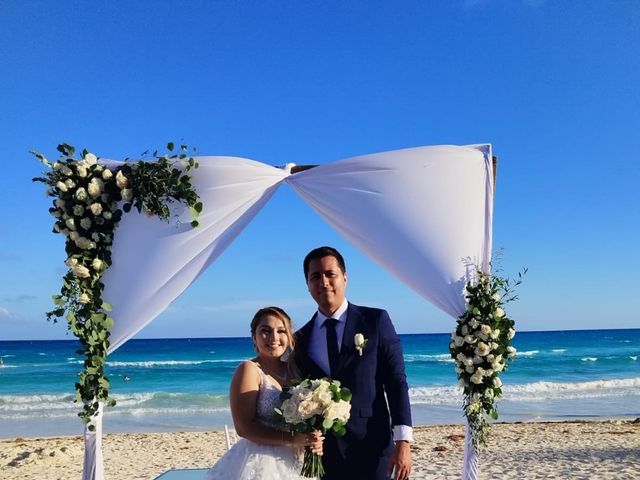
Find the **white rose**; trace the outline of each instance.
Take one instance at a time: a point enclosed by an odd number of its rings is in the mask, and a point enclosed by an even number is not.
[[[504,363],[498,362],[493,362],[491,365],[493,370],[496,372],[500,372],[503,371],[504,367]]]
[[[472,360],[473,364],[480,364],[484,362],[484,359],[481,357],[475,354]]]
[[[479,324],[478,320],[474,318],[471,318],[473,319],[469,322],[469,326],[473,329],[474,329],[478,328]]]
[[[516,354],[516,350],[514,347],[510,346],[506,348],[507,356],[510,359],[514,358]]]
[[[66,226],[71,230],[76,230],[75,220],[72,218],[68,218],[65,222]]]
[[[92,249],[96,247],[96,244],[90,240],[84,237],[79,237],[79,238],[75,240],[75,243],[78,248],[85,249]]]
[[[463,337],[457,336],[454,338],[454,342],[457,347],[461,347],[464,344],[465,340]]]
[[[350,416],[350,411],[351,407],[350,403],[343,400],[333,403],[324,411],[324,418],[334,421],[337,420],[343,423],[347,422]]]
[[[475,351],[476,354],[482,357],[485,356],[490,353],[490,349],[489,345],[488,345],[483,342],[478,342]]]
[[[320,404],[310,399],[308,400],[303,400],[298,406],[298,413],[302,419],[306,419],[311,417],[322,412],[322,408]]]
[[[493,375],[494,372],[493,369],[488,369],[484,370],[483,374],[485,377],[489,377]]]
[[[132,189],[126,189],[126,188],[121,190],[121,195],[124,201],[130,201],[132,198]]]
[[[505,315],[505,311],[502,308],[498,307],[494,313],[494,315],[496,318],[500,318],[504,316]]]
[[[92,224],[91,220],[90,219],[85,217],[81,219],[80,224],[81,227],[86,230],[89,230]]]
[[[475,384],[481,384],[483,381],[483,375],[478,370],[477,372],[473,374],[470,378],[471,382],[472,382]]]
[[[76,206],[75,204],[72,210],[74,215],[77,216],[82,216],[84,212],[84,206],[77,204]]]
[[[87,167],[84,165],[78,164],[74,167],[76,168],[77,175],[82,178],[86,177],[88,173]]]
[[[90,298],[88,294],[87,293],[83,293],[79,296],[78,300],[80,303],[85,304],[89,303],[90,302]]]
[[[85,201],[87,198],[87,193],[84,187],[81,187],[77,189],[74,196],[79,201]]]
[[[70,240],[74,241],[78,239],[80,237],[79,233],[75,231],[71,231],[68,235]]]
[[[101,214],[103,209],[102,205],[101,204],[96,202],[91,204],[90,207],[91,212],[96,216]]]
[[[460,368],[460,367],[456,365],[455,368],[455,370],[458,375],[462,373],[463,371],[464,370]]]
[[[101,195],[104,188],[104,184],[101,180],[96,177],[92,178],[87,188],[90,196],[95,199]]]
[[[61,164],[61,166],[59,170],[66,176],[70,176],[74,174],[73,173],[71,169],[67,166],[63,164]]]
[[[455,342],[450,342],[449,347],[452,350],[456,348],[456,346]]]
[[[84,157],[84,161],[88,166],[95,165],[97,162],[97,158],[94,154],[90,153],[87,153]]]
[[[499,377],[495,377],[493,380],[493,386],[496,388],[500,388],[502,385],[502,383]]]
[[[327,389],[318,389],[314,391],[312,399],[319,404],[324,407],[328,405],[332,402],[333,397],[331,391]]]
[[[483,324],[481,327],[481,332],[485,335],[490,335],[492,330],[491,331],[491,327],[489,325]]]
[[[486,356],[486,361],[490,363],[494,362],[495,358],[496,357],[492,354],[490,354]]]
[[[107,168],[105,168],[102,172],[102,179],[106,181],[112,178],[113,177],[113,173]]]
[[[475,371],[475,367],[473,366],[466,366],[465,369],[466,372],[470,374],[473,374]]]
[[[495,329],[491,334],[491,338],[495,340],[496,339],[500,336],[500,329]]]
[[[68,189],[70,190],[74,188],[75,188],[76,184],[75,183],[72,179],[68,179],[64,182]]]
[[[70,258],[66,260],[65,263],[67,266],[72,267],[78,264],[78,260],[75,258]]]
[[[289,398],[283,402],[281,406],[281,410],[284,418],[287,423],[299,423],[300,419],[298,413],[297,405],[293,398]]]
[[[494,293],[491,298],[495,301],[497,302],[500,301],[501,297],[499,293]]]
[[[97,232],[93,232],[91,235],[91,239],[95,242],[97,242],[100,238],[99,234]]]
[[[90,270],[82,265],[76,265],[72,267],[71,268],[73,274],[80,278],[86,278],[90,277]]]
[[[65,183],[61,181],[58,181],[56,184],[56,186],[59,190],[63,192],[67,192],[67,187]]]
[[[116,175],[116,183],[119,188],[123,189],[127,187],[129,182],[127,178],[122,172],[122,170],[119,170]]]
[[[462,337],[463,336],[465,336],[469,334],[469,331],[467,325],[463,325],[461,328]]]
[[[498,343],[494,342],[491,342],[490,347],[492,351],[498,350],[499,348],[499,347]]]
[[[473,344],[477,342],[477,340],[474,336],[470,335],[466,335],[464,338],[464,341],[469,344]]]
[[[513,328],[510,328],[507,335],[509,340],[513,339],[515,335],[516,332],[515,331]]]
[[[109,211],[105,211],[102,213],[103,217],[107,220],[110,220],[112,217],[112,213]]]
[[[474,363],[472,358],[466,357],[465,358],[463,362],[462,362],[465,366],[469,367],[473,367]]]

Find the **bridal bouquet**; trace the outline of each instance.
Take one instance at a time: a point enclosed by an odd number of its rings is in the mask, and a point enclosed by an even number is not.
[[[351,392],[346,387],[341,387],[339,381],[324,378],[315,380],[306,379],[292,386],[285,387],[282,394],[283,401],[279,408],[275,409],[277,415],[289,428],[292,433],[301,432],[311,432],[315,430],[320,430],[324,433],[329,432],[338,436],[343,436],[346,432],[345,426],[350,416],[351,404]],[[321,477],[324,473],[321,458],[308,447],[305,450],[301,474],[305,477]]]

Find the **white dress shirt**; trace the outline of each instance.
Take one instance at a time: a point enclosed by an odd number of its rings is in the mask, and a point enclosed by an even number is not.
[[[341,347],[347,318],[348,302],[346,298],[341,306],[336,310],[332,316],[328,317],[320,311],[317,311],[309,344],[309,356],[330,377],[330,367],[327,349],[326,334],[326,329],[323,325],[326,319],[331,318],[338,320],[335,326],[339,352]],[[394,441],[403,440],[413,442],[413,432],[412,427],[405,425],[393,425],[393,432]]]

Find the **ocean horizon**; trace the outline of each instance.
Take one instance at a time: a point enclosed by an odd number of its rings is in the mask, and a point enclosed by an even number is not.
[[[640,417],[640,329],[616,329],[612,330],[563,330],[518,332],[513,342],[519,352],[508,371],[502,375],[504,396],[498,405],[499,421],[533,421]],[[238,363],[255,356],[250,337],[207,338],[132,339],[110,356],[106,368],[117,405],[106,410],[102,428],[105,433],[126,432],[195,431],[218,430],[231,423],[228,395],[229,382]],[[77,416],[79,406],[75,401],[74,381],[83,359],[77,353],[78,341],[71,340],[22,340],[0,341],[0,438],[66,435],[80,434],[83,427]],[[449,333],[430,334],[400,334],[403,346],[414,425],[463,424],[462,395],[448,350]]]

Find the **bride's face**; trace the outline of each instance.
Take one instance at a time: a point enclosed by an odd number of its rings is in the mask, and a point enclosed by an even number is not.
[[[267,315],[259,322],[253,339],[260,356],[264,356],[272,358],[278,358],[282,356],[289,345],[287,330],[283,320],[277,317],[271,315]]]

